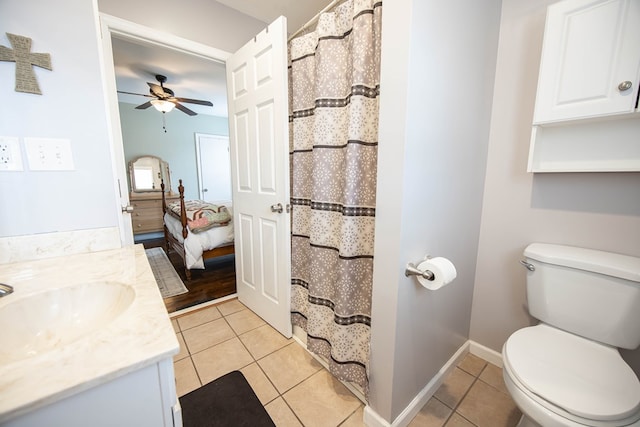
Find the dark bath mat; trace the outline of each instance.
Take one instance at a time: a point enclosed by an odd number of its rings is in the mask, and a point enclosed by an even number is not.
[[[179,398],[182,409],[183,427],[240,427],[244,426],[251,427],[275,427],[275,425],[241,372],[233,371]]]

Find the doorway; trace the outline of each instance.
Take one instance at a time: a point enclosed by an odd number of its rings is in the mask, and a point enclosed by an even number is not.
[[[232,203],[231,170],[230,150],[229,143],[229,137],[220,135],[212,135],[195,133],[199,188],[199,199],[218,205],[228,205]]]
[[[225,63],[230,56],[228,52],[184,39],[105,14],[100,14],[101,33],[103,34],[102,47],[105,98],[107,99],[111,133],[111,151],[114,175],[116,178],[115,189],[120,198],[120,205],[117,209],[117,215],[122,245],[130,245],[134,243],[131,216],[126,210],[130,204],[127,180],[127,166],[125,160],[124,149],[118,103],[116,80],[113,56],[112,38],[116,37],[121,39],[135,41],[176,51],[188,55],[196,56],[220,63]],[[122,208],[123,213],[119,214]]]
[[[113,57],[112,37],[162,47],[227,65],[227,80],[232,81],[233,90],[228,90],[236,114],[229,113],[231,140],[231,149],[233,185],[236,280],[238,299],[286,336],[290,336],[290,271],[289,210],[284,209],[289,199],[287,93],[286,58],[286,18],[280,17],[257,35],[234,55],[220,50],[106,15],[101,15],[105,84],[105,96],[109,103],[109,115],[111,120],[113,169],[122,207],[118,207],[122,245],[134,244],[131,228],[131,215],[127,209],[130,203],[127,180]],[[258,143],[260,155],[254,160],[257,151],[249,148]],[[279,198],[266,204],[265,197]]]
[[[222,71],[221,75],[224,80],[224,65],[229,53],[187,41],[107,15],[100,15],[103,38],[103,50],[106,91],[111,119],[112,141],[112,155],[119,194],[123,208],[130,205],[127,175],[127,158],[131,156],[131,148],[127,149],[122,129],[127,125],[125,116],[121,116],[117,91],[114,52],[125,43],[142,47],[134,52],[141,64],[146,64],[145,51],[160,50],[169,58],[169,64],[189,62],[200,63],[209,62]],[[150,100],[141,96],[134,96],[124,101],[132,104],[132,114],[136,113],[134,120],[144,122],[153,127],[153,134],[150,138],[144,131],[139,130],[135,138],[139,153],[156,155],[168,161],[172,174],[173,191],[177,192],[178,179],[185,180],[186,197],[193,199],[198,198],[198,172],[195,165],[201,163],[196,157],[194,136],[198,128],[182,136],[183,148],[176,154],[175,132],[180,125],[194,119],[200,122],[210,119],[224,122],[224,127],[219,125],[205,130],[220,133],[228,131],[228,119],[213,116],[188,104],[189,108],[198,112],[198,116],[190,117],[178,111],[167,114],[168,134],[162,135],[162,115],[152,109],[144,110],[133,110],[133,106]],[[235,294],[235,269],[233,256],[225,256],[218,260],[208,260],[206,270],[196,270],[192,281],[188,283],[179,257],[169,252],[168,257],[190,291],[186,294],[169,298],[165,303],[169,312],[213,302],[222,297]],[[123,213],[119,218],[122,244],[127,245],[139,242],[148,247],[163,246],[164,238],[162,231],[142,236],[144,240],[135,237],[131,223],[131,214]],[[145,94],[146,81],[153,82],[152,74],[165,72],[170,75],[171,70],[148,67],[149,76],[138,77],[142,88],[133,92]],[[166,85],[176,90],[178,96],[201,99],[178,90],[179,84],[175,75]],[[226,116],[226,90],[223,83],[224,102],[217,101],[215,113],[222,114],[218,108],[223,106]],[[151,122],[144,117],[154,114]],[[139,141],[145,138],[150,139],[146,144]],[[216,283],[215,289],[211,289],[211,283]]]

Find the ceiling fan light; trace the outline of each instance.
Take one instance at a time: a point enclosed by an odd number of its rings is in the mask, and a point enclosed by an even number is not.
[[[157,99],[150,101],[153,106],[159,111],[164,113],[169,112],[175,107],[175,104],[169,101]]]

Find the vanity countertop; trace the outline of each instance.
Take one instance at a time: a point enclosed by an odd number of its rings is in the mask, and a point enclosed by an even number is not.
[[[109,381],[171,357],[180,350],[177,339],[142,245],[136,245],[118,249],[8,264],[0,264],[0,283],[5,283],[15,287],[13,293],[0,299],[0,310],[14,301],[51,289],[96,282],[114,282],[131,286],[135,294],[132,302],[118,317],[93,332],[63,346],[54,346],[50,349],[16,361],[0,363],[0,423]],[[4,346],[2,333],[0,328],[0,347]],[[3,324],[1,328],[11,328],[12,324]]]

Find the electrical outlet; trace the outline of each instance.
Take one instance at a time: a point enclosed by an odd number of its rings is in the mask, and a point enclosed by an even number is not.
[[[24,141],[30,170],[37,171],[64,171],[75,170],[72,154],[70,140],[66,139],[40,138],[25,138]]]
[[[12,137],[0,136],[0,171],[23,171],[23,166],[19,140],[17,137]]]

